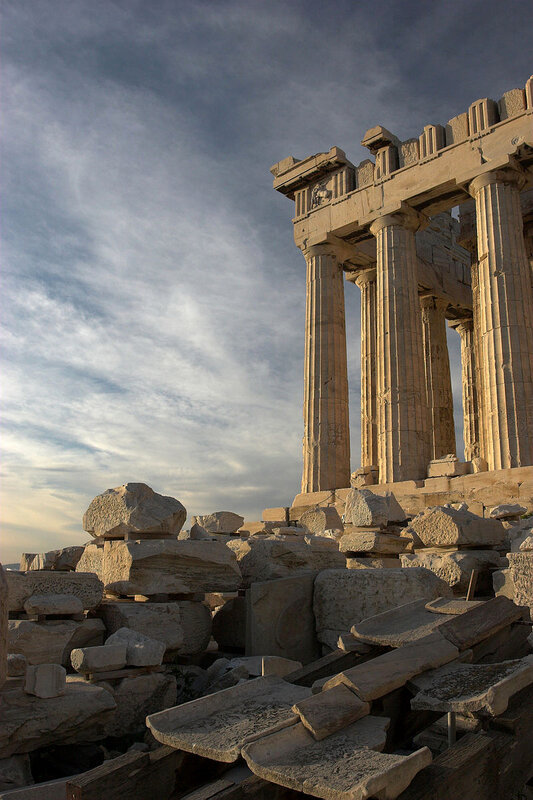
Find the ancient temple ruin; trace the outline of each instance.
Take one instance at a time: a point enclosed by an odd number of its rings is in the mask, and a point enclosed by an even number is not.
[[[361,482],[383,484],[427,478],[431,462],[456,453],[452,392],[445,322],[461,336],[465,463],[449,475],[533,465],[533,190],[533,77],[524,88],[507,91],[498,102],[483,98],[444,125],[426,125],[420,136],[403,142],[380,125],[367,131],[361,142],[374,157],[354,166],[339,147],[299,160],[291,156],[273,166],[274,188],[294,201],[294,240],[306,258],[307,270],[304,388],[304,430],[302,494],[350,486],[348,389],[343,276],[361,291]],[[459,206],[459,223],[448,213]]]

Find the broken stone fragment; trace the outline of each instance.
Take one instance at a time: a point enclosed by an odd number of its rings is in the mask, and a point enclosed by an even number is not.
[[[117,645],[126,647],[126,662],[128,666],[157,666],[162,663],[166,648],[165,643],[154,639],[136,631],[124,627],[119,629],[106,639],[106,646]]]
[[[28,620],[9,620],[9,650],[13,653],[23,654],[29,664],[58,663],[68,667],[70,663],[70,653],[75,648],[102,644],[104,629],[104,625],[101,619],[86,619],[80,622],[69,620],[49,620],[41,622],[35,622]]]
[[[17,677],[24,676],[27,668],[27,662],[24,655],[17,653],[9,653],[7,656],[7,673],[8,677]]]
[[[400,561],[403,568],[423,567],[433,572],[450,586],[456,595],[465,595],[468,589],[471,575],[473,569],[477,570],[478,575],[477,584],[477,590],[482,594],[490,592],[491,584],[491,571],[500,566],[500,556],[497,551],[472,549],[462,550],[420,549],[414,553],[400,554]]]
[[[384,497],[374,494],[371,490],[365,489],[351,489],[347,496],[346,501],[344,517],[346,523],[361,527],[385,527],[389,521],[389,511],[390,501],[389,497]]]
[[[106,491],[93,499],[83,517],[83,529],[95,536],[113,535],[117,536],[131,532],[162,534],[178,534],[186,520],[187,513],[185,507],[175,498],[158,494],[144,483],[129,483]]]
[[[84,610],[90,610],[99,605],[103,596],[103,584],[94,573],[51,571],[33,571],[27,572],[7,571],[6,575],[9,593],[9,611],[24,611],[24,602],[33,595],[71,595],[80,598]]]
[[[241,583],[241,573],[234,553],[224,544],[214,541],[164,540],[155,540],[106,542],[104,549],[103,576],[106,590],[125,595],[143,594],[148,596],[163,593],[186,594],[219,591],[225,592],[239,590]]]
[[[126,663],[126,645],[121,643],[119,644],[106,644],[106,645],[84,648],[76,648],[71,653],[71,663],[73,668],[80,673],[89,673],[102,672],[122,669]]]
[[[212,540],[213,536],[204,528],[200,524],[194,523],[189,531],[181,531],[178,535],[179,540],[187,539],[196,540]]]
[[[335,507],[331,506],[323,507],[318,506],[309,509],[303,513],[299,520],[299,526],[302,527],[312,534],[321,534],[327,530],[338,530],[342,531],[344,527],[341,519]]]
[[[491,509],[489,516],[493,519],[506,519],[519,517],[526,513],[527,508],[517,504],[502,504]]]
[[[24,609],[27,614],[32,615],[64,615],[81,614],[83,611],[83,603],[79,598],[73,595],[65,594],[36,594],[28,598],[24,603]]]
[[[20,571],[35,570],[45,570],[74,571],[84,551],[84,546],[72,546],[37,554],[29,553],[25,553],[21,554]]]
[[[520,552],[528,552],[533,551],[533,534],[530,534],[523,540],[520,546]]]
[[[105,725],[105,736],[123,737],[125,731],[131,734],[144,734],[146,730],[146,716],[176,705],[177,689],[176,678],[172,675],[159,672],[124,678],[112,687],[112,692],[116,705],[116,710],[108,719]],[[109,687],[108,683],[103,682],[101,687]]]
[[[53,698],[65,694],[66,688],[66,671],[64,667],[59,664],[40,664],[35,666],[29,666],[26,671],[24,690],[26,694],[30,694],[42,698]]]
[[[299,661],[278,656],[267,655],[262,657],[262,670],[261,674],[264,676],[274,676],[283,677],[297,670],[302,668],[303,664]]]
[[[434,507],[422,512],[412,520],[409,526],[410,530],[414,531],[426,547],[470,546],[477,547],[498,546],[504,544],[506,537],[505,529],[499,520],[482,518],[466,510],[460,510],[450,507]]]
[[[198,525],[209,533],[215,533],[232,534],[237,532],[242,526],[244,522],[244,517],[232,512],[226,511],[219,511],[211,513],[212,514],[192,516],[192,525]]]
[[[377,530],[359,530],[346,532],[341,538],[339,542],[339,548],[341,552],[360,553],[369,552],[383,554],[395,554],[402,553],[405,549],[407,543],[405,539],[399,536],[381,533]]]
[[[346,727],[357,720],[369,714],[370,710],[370,704],[361,700],[358,696],[342,684],[303,700],[293,706],[293,710],[299,715],[302,723],[312,734],[315,740],[320,740]]]
[[[103,573],[103,559],[104,549],[103,542],[101,543],[90,542],[84,546],[84,551],[76,567],[76,572],[94,573],[97,575],[98,579],[102,581]]]

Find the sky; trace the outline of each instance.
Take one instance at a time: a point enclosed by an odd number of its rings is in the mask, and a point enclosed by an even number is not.
[[[482,96],[497,99],[509,88],[522,87],[531,73],[531,0],[378,0],[374,3],[332,0],[2,0],[2,136],[1,455],[2,526],[0,560],[16,563],[21,552],[38,552],[88,541],[80,520],[93,496],[129,481],[145,481],[157,492],[177,497],[192,515],[230,509],[253,521],[264,507],[290,504],[300,485],[305,291],[305,261],[292,241],[293,202],[273,191],[270,165],[290,155],[302,158],[338,145],[355,164],[369,154],[358,143],[367,129],[381,123],[402,139],[418,135],[427,123],[444,123]],[[359,466],[359,289],[347,284],[346,295],[353,470]],[[461,436],[458,336],[451,345],[458,432]]]

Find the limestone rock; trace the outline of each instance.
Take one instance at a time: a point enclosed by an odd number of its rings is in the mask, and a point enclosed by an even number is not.
[[[39,554],[23,553],[21,557],[20,566],[20,571],[35,570],[45,570],[74,571],[84,551],[84,546],[71,546],[54,550]]]
[[[65,694],[55,698],[43,699],[28,695],[21,689],[14,689],[4,693],[2,700],[2,725],[0,725],[0,758],[5,758],[15,754],[29,752],[48,745],[70,744],[78,742],[88,742],[104,738],[106,721],[116,705],[112,696],[104,689],[84,683],[67,683]]]
[[[278,656],[268,655],[262,657],[262,670],[261,674],[264,676],[268,676],[272,675],[280,677],[284,677],[292,672],[302,668],[302,662]]]
[[[227,545],[236,555],[242,574],[242,587],[249,587],[253,582],[272,580],[288,577],[297,574],[324,569],[331,567],[344,567],[346,558],[335,548],[322,548],[316,538],[311,536],[309,542],[302,541],[299,537],[291,537],[291,539],[277,540],[273,538],[260,539],[255,536],[245,540],[231,540]]]
[[[374,494],[370,489],[351,489],[347,496],[346,501],[344,518],[346,523],[352,524],[361,527],[385,527],[389,521],[389,513],[390,501],[388,497],[384,497]]]
[[[81,614],[83,611],[83,605],[81,600],[74,595],[60,594],[52,595],[50,594],[42,595],[31,595],[24,603],[24,609],[28,615],[62,615]]]
[[[303,513],[299,520],[299,525],[308,531],[313,534],[320,534],[327,530],[338,530],[342,531],[344,526],[340,517],[335,507],[331,506],[324,507],[320,506],[309,509]]]
[[[365,702],[343,685],[339,685],[303,700],[293,706],[293,710],[299,715],[302,723],[312,734],[315,740],[321,740],[342,729],[370,713],[370,704]]]
[[[84,609],[89,610],[96,608],[102,600],[103,594],[103,584],[95,574],[78,572],[46,571],[35,571],[25,572],[8,571],[6,574],[9,592],[9,611],[23,611],[25,601],[33,595],[74,595],[80,599]]]
[[[33,695],[40,698],[54,698],[65,694],[66,688],[66,671],[64,667],[59,664],[46,663],[28,667],[26,671],[24,690],[27,694]]]
[[[102,536],[106,534],[117,535],[133,532],[160,534],[178,534],[186,520],[187,513],[185,507],[176,499],[158,494],[144,483],[130,483],[108,490],[93,499],[83,517],[83,528],[94,536]]]
[[[125,627],[165,643],[167,652],[173,652],[183,655],[192,655],[204,651],[210,639],[212,620],[209,610],[204,604],[192,601],[180,601],[172,603],[155,603],[117,602],[107,601],[102,605],[100,610],[108,632],[113,633],[119,629]]]
[[[520,552],[528,552],[533,551],[533,534],[530,534],[523,540],[520,546]]]
[[[212,540],[213,536],[204,528],[201,525],[194,523],[189,531],[181,531],[178,535],[178,540],[188,539],[197,540]]]
[[[72,650],[71,655],[71,663],[73,668],[80,673],[95,673],[122,669],[126,664],[126,645],[122,643],[110,644],[106,643],[106,645],[84,648],[77,648]]]
[[[242,526],[244,522],[244,517],[229,511],[218,511],[210,514],[199,516],[192,516],[192,525],[198,525],[209,533],[215,533],[232,534],[237,532]]]
[[[103,639],[104,625],[100,619],[87,619],[81,622],[70,620],[64,620],[37,622],[26,620],[9,620],[9,652],[23,654],[30,665],[34,665],[46,663],[58,663],[68,667],[70,663],[70,653],[74,648],[101,644]]]
[[[336,650],[338,637],[351,629],[353,624],[404,603],[423,598],[429,599],[451,595],[451,588],[430,571],[422,568],[408,570],[400,569],[389,569],[324,570],[315,578],[314,595],[314,608],[317,634],[320,641]]]
[[[165,643],[159,641],[133,630],[124,627],[119,629],[108,638],[106,642],[106,646],[119,645],[126,647],[126,662],[128,666],[159,666],[162,662],[166,647]]]
[[[112,692],[116,705],[116,711],[106,724],[106,736],[123,736],[125,731],[129,733],[143,733],[146,728],[145,722],[147,715],[156,713],[175,705],[177,696],[176,681],[174,676],[162,673],[152,673],[129,678],[125,678],[112,688]]]
[[[17,788],[31,786],[34,782],[31,770],[30,760],[27,754],[14,756],[4,759],[0,759],[0,793],[7,792]],[[37,800],[36,794],[34,792],[35,800]],[[12,800],[16,800],[15,796]],[[2,793],[1,797],[5,796]]]
[[[383,568],[395,569],[401,567],[401,564],[398,557],[378,557],[374,556],[370,557],[351,557],[347,553],[346,566],[349,569],[367,569],[372,568],[385,569]]]
[[[165,593],[186,593],[221,591],[234,591],[241,587],[241,574],[234,553],[220,542],[184,540],[186,541],[168,540],[123,541],[106,542],[104,549],[103,575],[106,590],[127,595],[141,594],[146,595]]]
[[[450,507],[435,507],[423,512],[412,520],[409,527],[414,531],[425,546],[430,547],[471,546],[482,547],[502,545],[506,539],[504,526],[497,520],[491,519],[485,519],[465,510],[460,510]]]
[[[359,530],[345,533],[339,541],[339,548],[341,552],[348,553],[346,552],[357,553],[370,552],[388,555],[401,553],[405,550],[406,542],[405,538],[384,533],[374,530]]]
[[[103,544],[98,544],[91,542],[85,545],[83,553],[76,567],[76,572],[95,573],[99,580],[103,581],[103,561],[104,549]]]
[[[8,633],[8,586],[6,578],[6,573],[0,563],[0,690],[5,682],[7,674]]]
[[[500,557],[497,551],[489,550],[477,550],[451,551],[431,549],[432,550],[419,550],[412,554],[400,554],[401,567],[423,567],[433,572],[450,586],[455,594],[461,595],[467,592],[472,569],[478,570],[477,590],[482,594],[491,591],[491,570],[500,566]]]
[[[16,653],[9,653],[7,656],[7,675],[10,677],[15,677],[24,676],[27,668],[27,662],[24,655]]]
[[[488,516],[493,519],[503,519],[519,517],[526,513],[527,509],[519,504],[504,504],[492,508]]]

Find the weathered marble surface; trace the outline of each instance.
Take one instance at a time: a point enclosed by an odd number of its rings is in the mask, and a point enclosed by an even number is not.
[[[49,570],[74,571],[84,551],[84,546],[72,546],[37,554],[29,553],[21,554],[20,571],[35,570]]]
[[[29,665],[47,663],[58,663],[68,667],[70,663],[70,654],[74,648],[85,647],[102,644],[105,627],[101,619],[86,619],[81,622],[70,620],[49,620],[42,622],[35,622],[28,620],[10,620],[8,638],[10,651],[24,655]]]
[[[432,613],[447,615],[457,615],[462,614],[486,602],[482,600],[466,600],[458,598],[437,598],[426,603],[425,608]]]
[[[250,769],[259,776],[274,783],[326,800],[365,800],[371,796],[391,800],[396,797],[406,788],[417,773],[431,762],[431,753],[428,748],[423,748],[408,756],[389,755],[378,752],[384,748],[388,718],[367,716],[339,732],[317,743],[302,724],[272,734],[246,745],[243,750],[243,755]]]
[[[410,601],[450,595],[451,588],[429,571],[421,568],[408,570],[399,568],[389,569],[325,570],[319,573],[315,581],[314,598],[313,602],[318,640],[335,650],[339,636],[349,631],[353,625],[364,619]]]
[[[83,611],[83,605],[81,600],[77,596],[66,594],[37,594],[29,597],[24,604],[24,609],[28,615],[64,615],[81,614]]]
[[[351,633],[357,638],[365,642],[385,646],[399,647],[424,637],[431,633],[449,619],[453,619],[453,615],[434,614],[426,609],[427,600],[423,599],[398,606],[390,610],[366,619],[351,627]]]
[[[503,545],[506,537],[505,527],[499,521],[478,516],[465,509],[460,510],[452,507],[442,507],[438,506],[424,511],[412,520],[409,525],[410,529],[414,530],[421,541],[428,547],[471,546],[480,547]]]
[[[125,644],[117,644],[83,648],[77,648],[71,651],[71,662],[73,669],[80,673],[91,673],[122,669],[126,664],[126,648]]]
[[[74,595],[80,599],[84,609],[89,610],[96,608],[103,598],[103,584],[94,573],[70,572],[57,571],[38,571],[22,572],[10,571],[6,572],[9,594],[9,611],[23,611],[25,601],[33,595]]]
[[[525,687],[533,683],[533,655],[521,659],[489,664],[452,664],[416,677],[410,681],[411,689],[418,692],[411,702],[411,707],[415,710],[428,710],[485,716],[497,716],[505,711],[510,697]]]
[[[119,629],[106,639],[106,646],[118,645],[126,648],[126,662],[128,666],[156,666],[161,665],[166,648],[164,643],[153,638],[125,627]]]
[[[341,552],[348,552],[357,553],[368,552],[384,554],[385,555],[402,553],[405,549],[407,542],[405,538],[380,532],[376,530],[360,530],[346,532],[341,538],[339,542],[339,548]]]
[[[27,668],[25,677],[24,690],[27,694],[33,695],[39,698],[55,698],[65,694],[66,688],[66,671],[64,667],[59,664],[39,664],[41,665],[30,666]]]
[[[432,549],[420,549],[413,553],[400,554],[400,561],[403,568],[423,567],[430,570],[449,585],[455,594],[466,595],[473,568],[478,571],[477,592],[489,594],[491,586],[491,571],[501,565],[501,556],[496,550],[481,550],[475,549],[459,550],[430,548]]]
[[[185,507],[176,499],[158,494],[144,483],[129,483],[106,491],[93,499],[83,517],[83,528],[94,536],[100,536],[105,534],[120,535],[131,531],[156,534],[163,533],[178,534],[186,519],[187,513]]]
[[[390,502],[389,497],[385,497],[374,494],[370,489],[351,489],[346,498],[345,511],[344,519],[346,523],[358,526],[375,526],[382,527],[386,526],[389,521],[389,512]]]
[[[293,704],[311,695],[311,689],[286,683],[282,678],[265,677],[256,679],[174,708],[149,716],[146,721],[155,738],[164,744],[222,762],[232,762],[238,759],[243,746],[266,732],[295,724],[300,719],[291,709]]]
[[[335,507],[333,506],[317,506],[304,512],[299,521],[299,525],[312,534],[320,534],[327,530],[335,530],[342,531],[344,527],[341,519]]]
[[[223,511],[219,511],[204,515],[199,515],[191,517],[191,534],[192,529],[195,525],[199,526],[209,533],[221,533],[230,534],[234,533],[241,528],[244,523],[244,517],[233,512]]]
[[[340,684],[330,689],[314,695],[301,701],[293,706],[293,710],[298,714],[302,723],[312,734],[315,740],[321,740],[342,729],[361,718],[368,715],[370,711],[370,704],[362,701],[359,697],[344,685]]]

